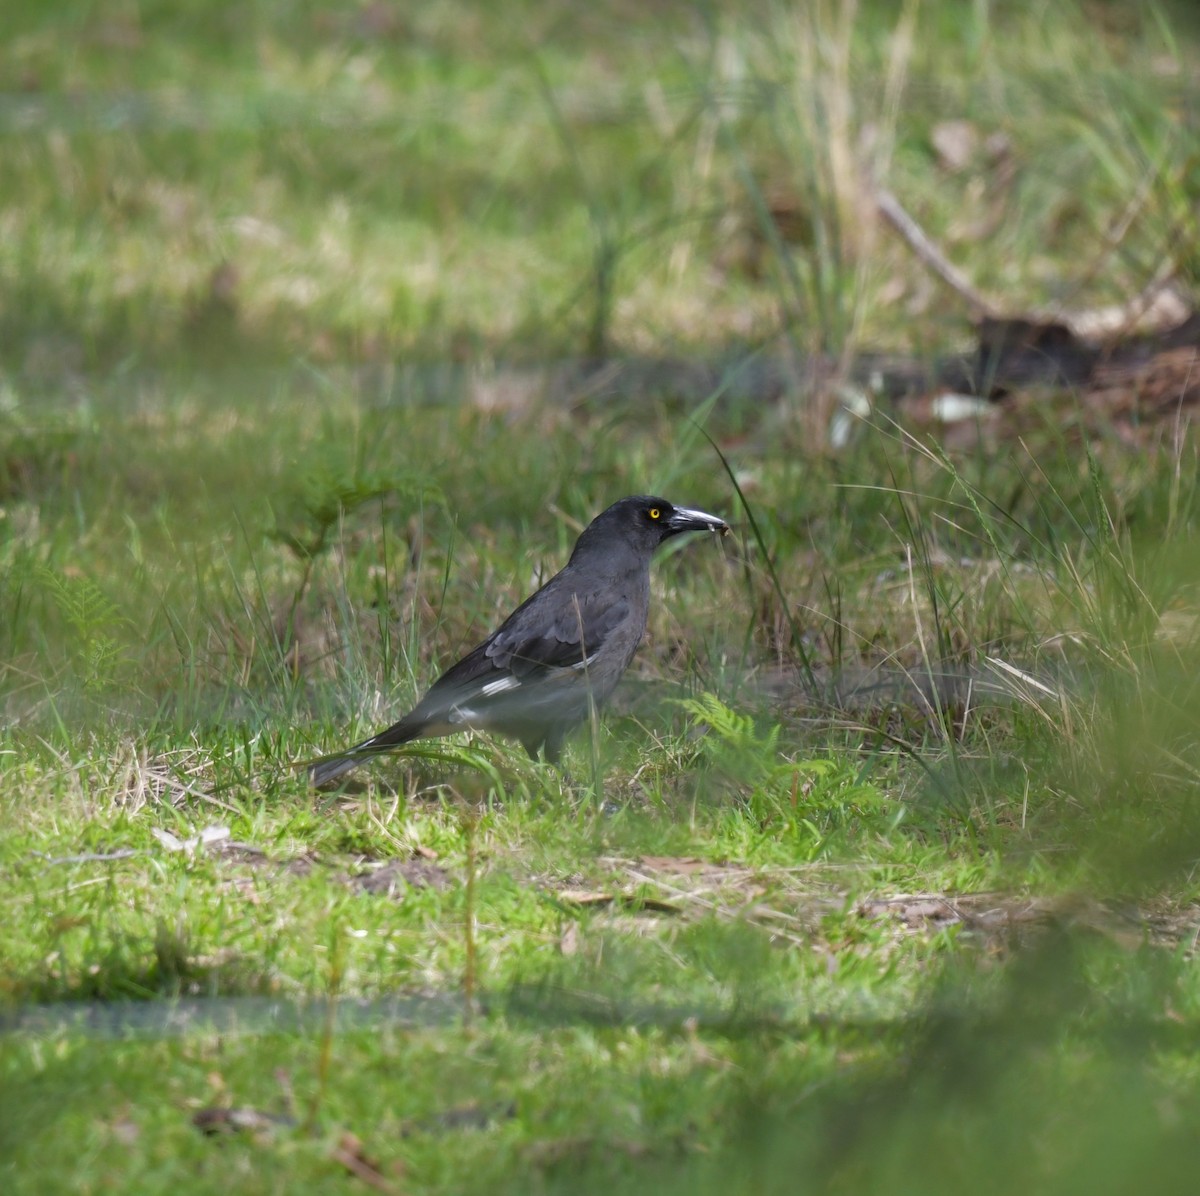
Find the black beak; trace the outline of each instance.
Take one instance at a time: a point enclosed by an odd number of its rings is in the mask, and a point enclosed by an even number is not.
[[[728,534],[731,530],[728,524],[720,518],[698,510],[682,508],[675,508],[667,521],[667,527],[670,535],[694,531],[708,531],[717,532],[723,535]]]

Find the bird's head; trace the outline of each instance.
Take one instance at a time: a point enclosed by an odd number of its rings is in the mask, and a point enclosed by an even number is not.
[[[728,524],[718,517],[695,509],[679,507],[660,497],[640,495],[622,499],[598,515],[582,534],[572,555],[573,560],[580,553],[611,551],[620,546],[631,548],[640,555],[650,556],[663,542],[679,534],[694,531],[708,531],[726,534],[730,531]]]

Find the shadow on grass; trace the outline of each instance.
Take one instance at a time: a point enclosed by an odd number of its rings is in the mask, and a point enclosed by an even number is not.
[[[527,1124],[515,1167],[498,1190],[520,1192],[536,1177],[539,1191],[792,1193],[797,1191],[962,1193],[1191,1192],[1200,1152],[1194,1129],[1200,1104],[1191,1075],[1197,1037],[1185,963],[1162,953],[1138,959],[1137,980],[1129,980],[1128,953],[1090,936],[1054,929],[1004,961],[959,956],[946,967],[924,1001],[898,1018],[769,1023],[731,1011],[723,1023],[682,1018],[674,1011],[601,1006],[543,991],[539,1004],[511,998],[477,1023],[475,1034],[497,1041],[530,1028],[549,1036],[570,1024],[591,1026],[590,1043],[635,1026],[669,1038],[724,1040],[737,1066],[714,1069],[702,1057],[672,1090],[695,1109],[643,1110],[638,1138],[613,1137],[603,1116],[569,1134]],[[103,1101],[140,1101],[157,1082],[147,1067],[153,1040],[114,1047],[108,1069],[95,1048],[60,1052],[34,1076],[11,1072],[1,1086],[0,1154],[27,1136]],[[308,1021],[275,1020],[241,1036],[227,1023],[229,1050],[259,1052],[263,1075],[280,1055],[302,1056],[306,1037],[314,1051],[322,1020],[318,1009]],[[382,1035],[369,1019],[383,1012],[378,1003],[341,1024],[338,1038],[352,1053],[368,1034],[383,1056],[403,1054],[405,1035]],[[371,1106],[381,1118],[415,1077],[383,1061],[371,1072]],[[416,1033],[436,1033],[456,1012],[449,1004],[417,1009],[400,1000],[392,1011]],[[481,1092],[528,1080],[484,1071]],[[552,1072],[543,1079],[548,1089],[566,1080]]]

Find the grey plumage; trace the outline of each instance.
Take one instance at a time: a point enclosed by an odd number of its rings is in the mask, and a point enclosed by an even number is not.
[[[485,730],[516,738],[532,756],[557,761],[567,734],[610,696],[633,656],[645,631],[649,602],[649,568],[655,549],[667,539],[687,531],[729,531],[723,520],[703,512],[678,507],[652,495],[621,499],[596,517],[578,539],[567,565],[514,611],[497,631],[439,678],[412,711],[390,727],[342,753],[316,761],[309,767],[312,784],[326,786],[371,757],[418,738],[438,737],[469,729]]]

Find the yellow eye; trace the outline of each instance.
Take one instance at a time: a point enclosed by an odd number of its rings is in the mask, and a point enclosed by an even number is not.
[[[655,508],[650,508],[648,512],[649,518],[653,520],[659,520],[661,512],[656,506]]]

